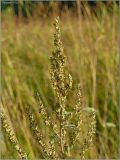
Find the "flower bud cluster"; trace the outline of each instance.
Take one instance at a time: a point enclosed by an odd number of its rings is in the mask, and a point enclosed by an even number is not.
[[[10,141],[11,144],[18,153],[21,159],[23,160],[27,160],[27,155],[21,148],[15,135],[8,122],[5,115],[4,111],[2,111],[1,114],[1,120],[2,126],[4,130],[4,131],[8,137]]]

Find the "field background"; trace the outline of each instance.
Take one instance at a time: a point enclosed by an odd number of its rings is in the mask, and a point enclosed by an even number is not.
[[[35,91],[39,91],[43,100],[45,105],[49,108],[54,109],[55,105],[55,96],[51,85],[49,72],[50,66],[49,58],[53,49],[53,36],[54,28],[53,26],[54,20],[59,14],[60,18],[60,24],[63,44],[65,53],[67,57],[67,67],[73,78],[74,82],[74,86],[80,81],[83,90],[84,104],[85,106],[94,107],[96,111],[97,127],[96,135],[94,139],[94,143],[91,148],[87,153],[87,158],[102,159],[113,159],[118,158],[118,146],[119,142],[118,131],[118,61],[119,57],[118,52],[118,5],[112,2],[106,5],[97,1],[97,7],[90,7],[85,1],[81,3],[75,3],[74,7],[70,8],[66,6],[59,10],[59,2],[54,2],[44,5],[40,2],[33,6],[31,15],[30,9],[30,5],[27,6],[27,14],[23,16],[21,8],[22,4],[19,4],[19,12],[17,17],[13,11],[13,6],[9,6],[2,10],[2,52],[1,56],[2,63],[1,67],[2,71],[2,104],[6,111],[7,116],[12,126],[21,145],[28,154],[31,159],[39,158],[39,147],[31,133],[25,111],[25,107],[28,103],[33,109],[37,119],[39,119],[39,115],[37,105],[34,96]],[[17,158],[17,155],[7,139],[7,137],[2,135],[1,138],[1,158]],[[69,98],[69,103],[74,104],[73,98]],[[75,97],[74,92],[73,95]]]

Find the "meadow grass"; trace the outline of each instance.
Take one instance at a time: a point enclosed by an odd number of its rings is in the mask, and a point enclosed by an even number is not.
[[[118,9],[114,4],[112,13],[108,13],[107,9],[103,6],[101,7],[101,11],[97,16],[91,15],[88,7],[86,5],[86,15],[83,17],[75,17],[68,11],[60,17],[61,23],[62,41],[63,41],[65,53],[67,57],[67,67],[75,83],[73,86],[74,91],[79,81],[83,89],[85,107],[94,107],[97,114],[97,125],[96,138],[92,147],[87,153],[87,158],[118,158],[118,83]],[[25,150],[31,159],[34,159],[41,156],[40,149],[33,136],[28,126],[28,121],[25,110],[25,105],[30,105],[35,115],[37,122],[42,129],[46,127],[40,123],[39,118],[38,105],[34,97],[34,92],[39,92],[43,102],[50,112],[55,111],[55,96],[50,81],[50,76],[49,72],[50,68],[50,63],[49,58],[53,48],[53,22],[56,14],[52,17],[43,19],[37,18],[35,19],[29,18],[28,22],[26,23],[21,20],[16,21],[16,20],[10,9],[2,14],[2,89],[2,103],[12,124],[12,126],[21,145]],[[2,158],[15,158],[17,157],[10,145],[6,137],[2,137],[1,142],[3,145]],[[69,96],[68,107],[70,107],[74,104],[74,100]],[[69,94],[74,97],[77,95],[73,92]],[[76,146],[75,150],[77,150]],[[73,155],[74,157],[75,151]]]

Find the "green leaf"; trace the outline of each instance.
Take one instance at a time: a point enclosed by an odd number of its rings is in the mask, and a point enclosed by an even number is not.
[[[103,127],[107,127],[114,128],[117,126],[115,124],[111,122],[106,122],[108,123],[104,123],[103,126]]]

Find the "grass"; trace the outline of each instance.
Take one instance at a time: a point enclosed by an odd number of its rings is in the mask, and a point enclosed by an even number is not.
[[[114,4],[112,13],[108,13],[106,6],[101,6],[101,12],[97,12],[98,17],[91,15],[86,4],[86,16],[77,18],[68,11],[62,15],[61,20],[62,39],[63,41],[65,53],[68,57],[67,64],[68,69],[76,85],[80,80],[84,93],[85,107],[94,107],[97,112],[97,126],[96,139],[93,146],[91,148],[87,153],[87,158],[106,158],[110,159],[114,158],[118,158],[118,83],[118,9]],[[54,17],[42,19],[38,18],[35,19],[29,18],[28,22],[26,23],[21,20],[17,21],[16,20],[10,9],[7,11],[2,13],[2,97],[3,105],[12,124],[12,126],[21,145],[28,153],[30,158],[33,159],[40,157],[39,146],[34,140],[33,136],[30,131],[28,126],[28,122],[25,111],[25,107],[27,104],[31,105],[37,120],[39,119],[39,115],[36,102],[34,96],[35,91],[39,91],[45,106],[47,106],[50,111],[55,109],[54,93],[50,84],[50,73],[49,75],[50,65],[49,58],[53,48],[53,29],[52,31]],[[1,142],[4,146],[2,152],[2,158],[15,158],[17,157],[10,145],[6,137],[2,137]],[[74,103],[73,98],[68,97],[69,101],[68,106],[73,105]],[[44,128],[44,126],[38,120],[39,125]],[[9,21],[8,18],[8,13],[9,11]],[[73,90],[76,88],[73,85]],[[73,97],[75,97],[74,93]]]

